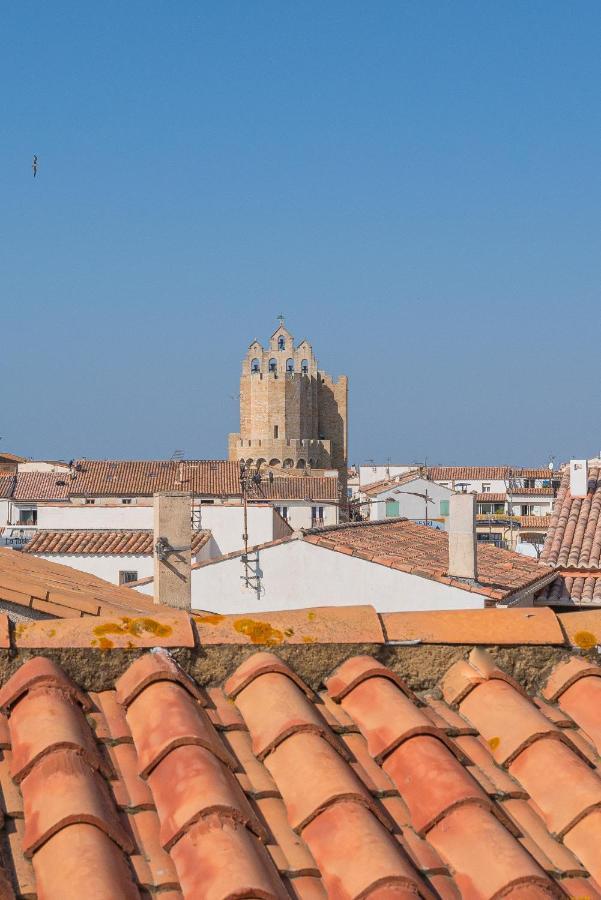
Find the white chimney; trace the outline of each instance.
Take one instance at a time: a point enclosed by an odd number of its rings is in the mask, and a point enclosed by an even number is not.
[[[189,610],[191,606],[191,547],[192,527],[191,523],[192,503],[192,493],[174,491],[154,493],[154,603]]]
[[[448,534],[449,552],[448,576],[477,580],[477,545],[475,521],[475,493],[454,493],[450,498]]]
[[[572,497],[579,498],[586,497],[588,489],[588,469],[587,460],[570,460],[570,493]]]

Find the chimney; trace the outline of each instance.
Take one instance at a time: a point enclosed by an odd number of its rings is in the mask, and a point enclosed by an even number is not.
[[[587,460],[570,460],[570,493],[572,497],[579,498],[586,497],[588,489],[588,469]]]
[[[191,523],[192,505],[192,494],[178,491],[154,493],[154,603],[189,610],[191,606],[191,547],[192,527]]]
[[[475,493],[455,493],[450,498],[448,534],[449,551],[448,576],[477,580],[477,546],[475,522]]]

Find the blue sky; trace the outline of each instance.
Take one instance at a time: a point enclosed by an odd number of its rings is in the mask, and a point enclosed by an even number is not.
[[[227,431],[237,430],[237,385],[241,359],[252,338],[267,339],[281,311],[296,338],[309,337],[324,369],[350,375],[350,461],[390,458],[399,462],[533,464],[598,453],[601,444],[600,413],[601,7],[598,2],[420,2],[170,2],[164,0],[20,2],[3,5],[0,32],[0,188],[1,368],[0,448],[35,456],[168,457],[176,448],[196,457],[225,457]],[[35,182],[30,167],[33,152],[40,158]]]

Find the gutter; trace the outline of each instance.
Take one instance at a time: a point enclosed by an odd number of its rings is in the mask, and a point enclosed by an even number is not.
[[[516,593],[512,594],[510,598],[506,602],[495,604],[499,608],[510,608],[518,605],[554,581],[560,574],[557,569],[554,569],[546,575],[535,582],[527,586]]]

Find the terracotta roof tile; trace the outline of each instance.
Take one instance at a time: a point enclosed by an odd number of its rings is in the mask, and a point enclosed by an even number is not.
[[[112,461],[76,460],[69,477],[69,496],[151,496],[157,491],[180,490],[203,496],[240,496],[239,467],[237,461],[219,460],[192,460],[176,461],[170,460]]]
[[[436,481],[503,480],[509,477],[516,479],[531,478],[548,480],[550,476],[549,470],[545,468],[512,468],[505,466],[474,466],[470,467],[454,466],[429,466],[426,470],[429,478]]]
[[[514,608],[513,609],[467,610],[384,613],[381,616],[388,641],[417,640],[423,643],[480,644],[564,644],[564,635],[555,615],[550,609]],[[601,635],[601,613],[599,625]]]
[[[17,501],[43,501],[66,500],[69,495],[69,478],[65,473],[55,472],[24,472],[16,474],[12,500]]]
[[[44,611],[56,616],[109,615],[119,612],[134,612],[157,611],[152,598],[131,589],[111,584],[93,575],[10,549],[0,547],[0,600]]]
[[[108,530],[104,529],[90,530],[51,530],[39,529],[21,552],[37,555],[59,554],[64,555],[152,555],[154,539],[152,530]],[[210,539],[211,531],[193,531],[191,545],[192,554],[196,554]]]
[[[381,522],[355,523],[305,531],[303,539],[307,542],[339,552],[342,547],[351,548],[354,556],[448,584],[448,534],[433,528],[416,524],[404,518]],[[535,560],[518,553],[482,544],[478,548],[478,580],[473,585],[461,580],[450,580],[456,587],[490,596],[494,600],[502,600],[542,579],[549,570],[540,566]]]
[[[183,648],[181,657],[197,681],[166,652],[81,650],[76,665],[65,656],[65,665],[88,682],[97,675],[104,689],[88,693],[54,661],[40,657],[16,659],[14,673],[0,688],[0,702],[9,715],[0,749],[0,785],[6,838],[0,892],[12,879],[24,896],[74,900],[90,893],[90,872],[94,873],[94,890],[103,898],[249,896],[265,898],[510,896],[519,900],[567,895],[600,899],[601,770],[590,740],[597,735],[599,666],[551,642],[557,660],[545,698],[532,696],[487,653],[476,649],[468,660],[460,659],[439,684],[452,709],[438,691],[418,694],[391,668],[370,656],[353,656],[353,646],[331,642],[345,660],[326,678],[327,690],[320,695],[298,673],[312,670],[307,656],[321,648],[283,648],[290,661],[241,643],[237,666],[231,655],[210,686],[202,672],[204,653]],[[401,648],[408,671],[427,664],[411,646]],[[518,663],[524,620],[516,621],[516,646],[502,648],[500,659],[513,652]],[[394,645],[375,645],[392,666]],[[94,676],[86,670],[81,652],[94,655]],[[46,718],[37,731],[27,723]],[[478,632],[470,632],[467,642],[478,640]]]
[[[12,497],[16,480],[16,476],[9,474],[0,474],[0,499],[9,499]]]
[[[251,492],[252,499],[276,501],[297,499],[311,501],[337,502],[339,498],[339,487],[338,478],[327,476],[311,476],[307,475],[302,477],[287,476],[270,479],[264,477],[259,485],[253,485]]]

